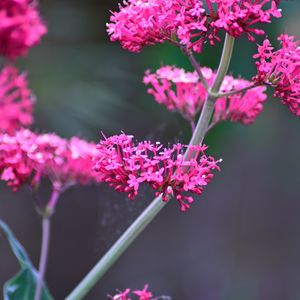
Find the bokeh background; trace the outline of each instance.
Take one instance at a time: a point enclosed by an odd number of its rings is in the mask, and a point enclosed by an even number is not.
[[[220,125],[211,132],[206,141],[210,146],[210,153],[224,159],[221,171],[199,199],[187,213],[181,214],[175,202],[168,205],[97,285],[86,299],[107,299],[106,295],[127,287],[140,288],[147,282],[156,295],[169,295],[176,300],[269,300],[300,300],[300,179],[299,170],[300,136],[300,121],[276,100],[270,97],[264,111],[255,124],[249,127],[226,123]],[[189,125],[175,113],[171,113],[154,102],[141,82],[144,71],[149,68],[153,70],[162,64],[173,64],[191,69],[187,60],[178,50],[166,45],[147,48],[139,55],[129,53],[121,49],[120,45],[109,42],[104,28],[109,16],[109,9],[117,8],[117,1],[91,0],[40,0],[40,8],[49,28],[49,33],[40,45],[31,50],[30,55],[17,61],[18,67],[28,71],[31,87],[37,96],[34,127],[44,132],[54,131],[65,137],[76,135],[91,140],[98,141],[100,129],[108,135],[118,133],[122,130],[139,138],[147,138],[167,143],[177,141],[187,142],[190,136]],[[50,290],[56,299],[63,299],[91,268],[150,201],[153,197],[146,189],[134,203],[102,184],[98,187],[73,187],[62,196],[53,219],[49,263],[46,277]],[[26,189],[14,194],[5,185],[0,185],[0,217],[8,223],[27,250],[34,263],[38,263],[41,236],[40,220],[35,211],[31,194]],[[282,4],[285,17],[267,27],[272,41],[282,30],[300,37],[299,2],[294,0]],[[231,67],[231,73],[249,78],[256,72],[251,58],[256,46],[243,39],[237,42]],[[0,285],[17,272],[18,265],[10,250],[4,237],[0,235]],[[199,56],[200,63],[216,68],[221,50],[220,45]]]

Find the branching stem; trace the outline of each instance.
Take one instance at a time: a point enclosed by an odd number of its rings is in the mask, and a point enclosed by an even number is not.
[[[86,276],[75,288],[65,300],[76,300],[83,299],[97,282],[123,253],[135,239],[158,214],[167,203],[162,201],[162,194],[156,198],[121,236],[109,250],[92,269]],[[216,97],[208,95],[207,99],[203,108],[198,122],[196,128],[190,141],[190,145],[201,144],[204,138],[208,126],[214,110],[214,104]],[[222,56],[215,81],[211,89],[212,93],[218,93],[223,80],[228,70],[231,59],[234,43],[234,38],[226,35]],[[185,154],[185,158],[189,157],[188,150]]]

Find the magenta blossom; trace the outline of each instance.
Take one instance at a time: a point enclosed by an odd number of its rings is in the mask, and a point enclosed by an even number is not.
[[[207,97],[207,92],[200,80],[196,72],[186,72],[182,69],[170,66],[160,67],[155,73],[146,72],[144,79],[144,83],[150,86],[148,93],[152,95],[157,102],[164,105],[171,111],[177,111],[187,120],[193,124],[196,116],[201,110]],[[233,122],[239,122],[246,125],[252,124],[263,109],[263,104],[267,97],[265,93],[265,87],[256,87],[243,93],[232,95],[226,98],[220,98],[216,100],[215,109],[213,120],[216,123],[222,121],[229,120]],[[251,82],[240,78],[235,79],[231,76],[226,76],[221,87],[221,92],[229,92],[233,90],[239,90],[251,85]],[[210,87],[212,85],[216,75],[210,68],[202,68],[202,72]]]
[[[297,116],[300,116],[300,52],[299,41],[295,41],[293,36],[289,36],[285,34],[281,34],[278,39],[281,44],[281,48],[275,51],[269,40],[265,40],[262,45],[258,47],[258,53],[253,57],[259,60],[256,63],[258,75],[253,80],[259,84],[264,83],[273,87],[275,90],[274,96],[279,97],[282,101],[282,103],[288,106],[289,110]]]
[[[119,41],[124,49],[134,52],[139,52],[144,46],[153,45],[167,41],[177,42],[196,52],[201,52],[204,42],[208,39],[213,46],[215,40],[220,41],[218,34],[221,28],[234,37],[240,37],[244,32],[250,41],[254,40],[253,34],[257,35],[264,34],[264,31],[260,28],[262,23],[270,23],[272,17],[281,17],[281,12],[276,1],[270,0],[207,0],[205,1],[197,0],[124,0],[124,5],[119,7],[119,12],[113,12],[108,25],[108,32],[111,36],[111,41]]]
[[[18,70],[11,66],[7,66],[0,72],[0,132],[5,132],[12,133],[21,128],[21,127],[25,127],[31,124],[33,120],[32,114],[34,99],[30,90],[28,89],[26,75],[24,74],[18,74]]]
[[[154,300],[159,298],[153,298],[153,296],[152,292],[148,291],[148,285],[145,285],[143,289],[144,290],[135,290],[131,292],[131,291],[128,287],[126,290],[115,295],[109,297],[113,300],[134,300],[132,299],[141,300]],[[133,298],[130,298],[130,296],[132,293],[132,296],[137,296]],[[166,297],[163,299],[167,299]]]
[[[14,135],[0,134],[0,173],[1,179],[5,181],[16,190],[26,182],[34,186],[38,185],[42,177],[48,178],[57,187],[64,189],[74,184],[87,184],[96,181],[96,175],[92,168],[92,157],[96,155],[96,145],[92,143],[88,143],[76,137],[74,137],[69,140],[63,139],[54,134],[36,134],[28,130],[20,130]]]
[[[37,1],[27,0],[0,0],[0,54],[9,58],[13,58],[26,54],[29,48],[30,48],[39,42],[41,38],[47,31],[47,29],[40,17],[36,5]]]
[[[255,41],[254,35],[264,35],[265,33],[261,26],[264,23],[271,23],[271,17],[280,18],[281,16],[281,11],[278,7],[280,1],[268,0],[206,0],[209,10],[213,20],[211,25],[216,29],[223,29],[230,35],[237,38],[243,34],[247,35],[248,40]],[[212,8],[214,3],[216,4],[216,9]],[[216,18],[212,17],[217,14]]]
[[[141,183],[148,183],[155,190],[157,197],[161,192],[163,201],[167,201],[174,197],[178,202],[182,211],[186,211],[194,200],[193,197],[187,194],[193,193],[200,195],[203,189],[213,177],[211,171],[215,169],[219,170],[218,163],[221,161],[215,161],[214,158],[206,156],[204,152],[207,148],[205,145],[201,146],[187,146],[180,144],[176,144],[169,148],[165,148],[158,142],[154,144],[148,141],[133,143],[133,136],[123,134],[102,139],[97,147],[99,152],[95,158],[95,170],[99,173],[98,180],[101,182],[105,182],[117,191],[127,193],[130,199],[134,199],[138,194]],[[193,154],[190,159],[185,160],[183,153],[186,150]]]

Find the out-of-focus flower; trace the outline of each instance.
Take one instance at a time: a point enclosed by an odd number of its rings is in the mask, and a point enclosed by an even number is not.
[[[0,132],[12,133],[21,128],[28,126],[32,123],[33,119],[32,114],[34,99],[30,90],[28,89],[26,75],[24,74],[19,74],[17,69],[11,66],[7,66],[3,68],[0,74]]]
[[[165,148],[158,142],[154,144],[148,141],[133,143],[133,137],[123,133],[101,140],[97,147],[98,153],[95,159],[95,165],[94,169],[99,173],[98,180],[106,183],[117,191],[127,193],[129,198],[133,199],[138,195],[140,184],[144,182],[149,184],[155,191],[157,196],[161,193],[163,201],[167,201],[174,197],[178,202],[182,211],[186,211],[194,200],[189,194],[192,193],[200,195],[203,189],[213,177],[212,170],[219,169],[218,164],[221,161],[217,161],[212,157],[206,156],[204,152],[207,148],[205,145],[201,146],[188,146],[180,144],[176,144],[169,148]],[[189,159],[185,161],[183,153],[187,149],[191,155]]]
[[[36,5],[37,1],[27,0],[0,0],[0,54],[9,58],[14,58],[26,54],[29,48],[30,48],[38,43],[43,35],[47,32],[47,29],[40,17]]]
[[[256,63],[258,75],[252,79],[259,84],[264,83],[271,86],[275,89],[274,96],[280,98],[283,104],[287,105],[290,111],[297,116],[300,116],[300,52],[299,41],[295,41],[293,36],[289,36],[285,34],[281,34],[278,38],[281,44],[281,48],[275,51],[268,39],[264,40],[263,44],[258,47],[258,53],[253,56],[258,60]]]
[[[108,27],[108,32],[111,36],[111,41],[119,41],[124,49],[134,52],[139,52],[144,46],[162,43],[167,40],[178,41],[179,43],[196,52],[201,52],[204,42],[208,39],[213,46],[215,40],[219,41],[218,32],[222,29],[232,36],[239,37],[245,33],[250,41],[254,40],[253,34],[257,35],[264,34],[264,31],[260,28],[262,23],[270,23],[272,17],[281,17],[281,11],[278,7],[279,1],[267,0],[206,0],[204,6],[203,1],[197,0],[124,0],[124,5],[119,7],[119,12],[113,12]]]
[[[148,93],[152,95],[157,102],[164,105],[171,111],[178,111],[187,120],[191,123],[193,123],[196,115],[201,111],[208,93],[200,80],[196,72],[186,72],[182,69],[177,68],[170,66],[160,67],[154,74],[147,71],[144,79],[144,83],[149,86]],[[229,96],[226,98],[220,98],[216,100],[214,116],[214,122],[229,120],[233,122],[239,122],[246,125],[252,124],[263,109],[263,104],[267,97],[265,93],[265,87],[259,86],[246,91],[246,92]],[[223,93],[242,89],[251,85],[251,82],[240,78],[235,79],[231,76],[226,76],[221,87]],[[210,68],[202,68],[203,75],[210,87],[213,83],[216,75]]]
[[[54,184],[61,187],[63,189],[75,184],[87,184],[96,181],[96,174],[92,169],[92,158],[97,154],[96,145],[82,140],[76,137],[74,137],[69,140],[63,139],[54,134],[36,134],[28,130],[20,130],[14,135],[0,134],[0,169],[1,179],[8,182],[8,185],[13,186],[15,190],[26,182],[34,186],[38,185],[42,177],[46,177]]]

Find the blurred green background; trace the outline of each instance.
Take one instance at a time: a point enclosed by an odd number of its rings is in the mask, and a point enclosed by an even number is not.
[[[300,210],[299,191],[300,187],[299,162],[300,139],[299,135],[300,121],[275,99],[270,98],[263,113],[253,126],[247,127],[237,124],[223,123],[213,130],[206,141],[210,146],[210,153],[224,159],[221,171],[199,199],[187,213],[181,214],[175,202],[171,203],[145,231],[97,285],[86,299],[106,299],[106,295],[127,287],[140,288],[147,282],[156,295],[169,295],[176,300],[257,300],[300,300]],[[120,45],[109,42],[104,28],[109,16],[109,9],[117,8],[117,1],[91,0],[40,0],[40,6],[50,32],[40,45],[31,50],[30,55],[17,61],[17,65],[23,70],[28,70],[31,88],[37,96],[34,128],[39,128],[43,132],[54,131],[65,137],[76,135],[91,140],[98,141],[101,129],[107,135],[118,133],[122,130],[137,137],[168,142],[180,141],[187,142],[190,136],[189,125],[175,113],[171,113],[154,102],[142,83],[143,72],[149,68],[153,70],[163,64],[175,64],[191,70],[189,63],[177,49],[166,45],[147,48],[139,55],[129,53],[121,49]],[[60,200],[53,221],[49,262],[46,279],[55,299],[63,299],[108,249],[118,237],[153,198],[146,188],[133,204],[125,195],[117,193],[103,185],[98,187],[75,187],[66,192]],[[0,217],[9,224],[28,251],[34,263],[38,263],[41,233],[40,221],[34,209],[32,196],[26,189],[14,194],[5,185],[1,185]],[[283,2],[284,18],[267,27],[270,39],[274,40],[281,31],[300,36],[299,5],[298,1]],[[255,71],[252,55],[256,46],[242,39],[237,41],[231,68],[233,74],[251,78]],[[0,285],[17,272],[18,266],[8,247],[6,240],[0,236]],[[206,52],[198,58],[202,64],[216,68],[221,50],[219,45],[214,48],[207,47]]]

